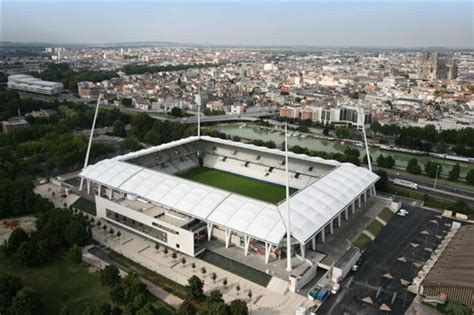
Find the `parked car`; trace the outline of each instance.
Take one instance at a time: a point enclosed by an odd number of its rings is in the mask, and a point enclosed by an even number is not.
[[[331,292],[333,294],[337,294],[339,292],[340,288],[340,284],[338,283],[337,283],[332,287]]]
[[[352,266],[351,270],[355,272],[356,271],[358,270],[363,263],[363,261],[364,260],[360,259]]]
[[[404,209],[400,209],[398,213],[396,214],[400,216],[405,216],[409,214],[409,213],[408,211]]]

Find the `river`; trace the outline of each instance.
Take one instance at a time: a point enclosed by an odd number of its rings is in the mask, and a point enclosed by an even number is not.
[[[230,136],[239,136],[246,139],[270,141],[271,140],[278,144],[284,143],[284,136],[282,132],[273,130],[266,127],[262,127],[254,125],[241,123],[230,123],[228,124],[218,124],[211,127]],[[409,160],[414,157],[418,159],[418,163],[424,168],[424,164],[429,160],[442,164],[442,175],[446,175],[457,162],[426,156],[421,156],[389,151],[385,151],[375,148],[370,148],[371,155],[375,160],[381,153],[384,155],[390,155],[394,157],[396,166],[400,168],[405,169]],[[343,152],[346,146],[341,144],[336,140],[332,141],[323,139],[316,138],[310,135],[300,135],[296,136],[291,136],[288,140],[289,146],[298,145],[313,150],[329,152]],[[460,176],[465,177],[469,169],[474,167],[467,163],[459,162],[460,168]],[[365,148],[358,148],[361,152],[361,157],[365,155]]]

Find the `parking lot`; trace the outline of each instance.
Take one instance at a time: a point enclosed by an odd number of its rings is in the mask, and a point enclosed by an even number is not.
[[[383,314],[389,312],[393,314],[404,314],[416,295],[407,291],[406,288],[448,231],[451,225],[451,220],[441,217],[435,213],[408,206],[403,207],[410,212],[406,217],[395,215],[365,252],[362,257],[363,263],[358,271],[349,274],[347,278],[343,281],[341,291],[336,295],[331,296],[322,306],[318,312],[320,314]],[[391,311],[384,311],[386,307]]]

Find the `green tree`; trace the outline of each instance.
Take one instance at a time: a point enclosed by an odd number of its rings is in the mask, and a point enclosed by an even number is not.
[[[229,315],[230,313],[230,307],[223,302],[217,302],[209,304],[208,313],[206,314],[211,315]]]
[[[108,286],[112,287],[120,283],[121,277],[120,279],[119,271],[117,267],[113,265],[107,265],[105,268],[100,271],[100,280],[102,284]]]
[[[434,178],[442,172],[442,168],[441,164],[435,162],[429,161],[425,164],[425,172],[429,177]]]
[[[143,146],[139,143],[138,139],[134,136],[128,136],[128,137],[121,141],[119,145],[121,150],[128,151],[137,151],[143,148]]]
[[[389,188],[389,184],[388,175],[386,171],[382,170],[376,170],[375,173],[381,178],[375,183],[376,190],[383,192],[387,192]]]
[[[122,98],[121,100],[121,104],[126,107],[132,107],[133,103],[132,99],[130,98]]]
[[[115,120],[113,124],[113,135],[119,137],[125,137],[126,135],[125,124],[120,120]]]
[[[23,242],[28,242],[29,238],[28,234],[21,228],[16,228],[10,235],[6,244],[5,248],[5,252],[7,255],[11,255],[15,253]]]
[[[173,107],[171,110],[170,114],[175,117],[182,117],[184,116],[183,112],[180,108],[176,107]]]
[[[76,244],[75,244],[70,248],[69,253],[69,259],[72,263],[76,264],[80,264],[82,261],[82,251],[81,247]]]
[[[446,314],[455,315],[468,315],[471,313],[470,312],[469,308],[457,302],[449,300],[446,305],[444,309],[444,311]]]
[[[407,166],[406,170],[411,173],[414,174],[421,174],[421,168],[418,164],[418,160],[415,158],[411,158],[413,159],[410,159],[407,165]]]
[[[188,284],[185,288],[187,293],[187,297],[191,300],[202,300],[204,297],[203,286],[204,288],[204,282],[198,277],[195,275],[188,279]]]
[[[458,179],[460,175],[460,166],[457,162],[452,168],[448,175],[448,179],[452,181],[454,181]]]
[[[384,167],[385,159],[383,155],[384,154],[380,154],[377,158],[376,161],[377,165],[381,167]]]
[[[109,293],[110,298],[112,303],[113,303],[117,305],[121,305],[125,304],[125,294],[123,286],[119,284],[116,284],[116,285],[112,287]]]
[[[237,299],[232,301],[230,306],[231,312],[232,315],[248,315],[248,308],[247,303],[239,299]]]
[[[217,303],[224,302],[222,293],[218,290],[212,290],[207,298],[207,300],[209,304],[213,303]]]
[[[474,168],[473,168],[469,170],[466,176],[466,182],[472,185],[474,185]]]
[[[188,300],[184,300],[182,304],[180,306],[176,314],[179,315],[196,315],[197,311],[193,303]]]
[[[39,294],[30,288],[24,288],[18,291],[13,299],[11,308],[10,309],[10,314],[19,315],[36,315],[43,314],[43,306]]]
[[[394,167],[395,165],[395,159],[391,156],[390,155],[386,157],[384,163],[384,167],[390,169]]]
[[[24,287],[23,281],[19,278],[11,275],[4,275],[0,277],[0,314],[7,314],[7,311],[10,307],[12,303],[13,299],[16,295],[16,293]]]

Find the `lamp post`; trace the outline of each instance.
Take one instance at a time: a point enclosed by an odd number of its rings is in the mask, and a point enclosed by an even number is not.
[[[437,182],[438,176],[440,165],[438,164],[437,166],[435,180],[434,179],[434,184],[433,189],[436,189]]]

